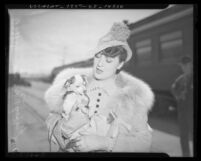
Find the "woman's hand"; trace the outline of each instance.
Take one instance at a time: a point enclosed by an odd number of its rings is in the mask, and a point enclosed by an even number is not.
[[[84,152],[88,152],[98,150],[103,150],[108,151],[109,145],[109,138],[103,136],[91,135],[83,135],[81,136],[76,138],[76,141],[74,149],[75,151]]]

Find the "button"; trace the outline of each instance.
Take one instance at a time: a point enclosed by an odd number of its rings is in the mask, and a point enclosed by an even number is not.
[[[103,94],[99,93],[98,92],[98,96],[101,96]]]
[[[97,111],[94,112],[97,113]]]
[[[97,99],[97,102],[100,102],[100,99]]]
[[[100,105],[96,105],[97,109],[99,106]]]

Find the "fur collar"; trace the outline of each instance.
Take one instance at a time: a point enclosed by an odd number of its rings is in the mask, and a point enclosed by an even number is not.
[[[121,88],[122,90],[118,96],[119,98],[117,99],[126,100],[124,99],[130,100],[129,103],[134,104],[131,107],[135,106],[136,108],[140,108],[140,110],[147,111],[149,111],[153,105],[154,101],[154,95],[149,85],[140,79],[139,79],[124,71],[121,71],[117,77],[116,82]],[[59,88],[63,85],[67,78],[69,78],[74,75],[77,74],[82,74],[87,75],[88,81],[90,82],[92,78],[92,68],[81,68],[83,69],[76,68],[72,68],[70,69],[66,69],[60,72],[56,77],[53,83],[52,87],[50,87],[47,91],[45,95],[45,99],[49,106],[57,106],[59,101],[59,97],[55,95],[59,95],[59,92],[57,94],[53,92],[55,91],[60,91],[57,89]]]

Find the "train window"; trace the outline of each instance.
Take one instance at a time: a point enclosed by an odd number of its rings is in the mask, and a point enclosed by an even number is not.
[[[182,53],[183,40],[182,35],[182,31],[177,31],[175,32],[174,32],[166,34],[160,36],[160,44],[161,52],[162,56],[161,54],[162,61],[173,60],[171,61],[176,61],[175,57],[176,58],[179,57]]]
[[[149,39],[147,39],[136,43],[136,48],[144,47],[145,46],[149,46],[151,44],[151,40]]]
[[[161,40],[162,42],[171,40],[181,38],[182,36],[182,32],[181,31],[177,31],[175,32],[169,33],[161,36],[160,38],[160,42]]]
[[[183,42],[182,39],[177,39],[179,40],[176,40],[165,42],[161,44],[161,48],[164,49],[174,48],[175,47],[182,46]]]
[[[151,55],[152,49],[151,43],[151,39],[145,39],[147,40],[140,41],[135,44],[137,57],[138,57],[138,63],[141,64],[148,64],[146,63],[150,62]]]

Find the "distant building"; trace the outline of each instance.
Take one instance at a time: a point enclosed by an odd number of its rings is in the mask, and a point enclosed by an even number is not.
[[[23,86],[31,87],[31,83],[23,78],[21,76],[19,73],[10,74],[12,73],[8,74],[8,82],[7,87],[13,87],[14,85]]]
[[[58,73],[67,68],[84,68],[89,67],[93,65],[93,58],[86,60],[77,62],[70,64],[65,65],[54,68],[51,73],[51,78],[50,80],[52,81]]]

